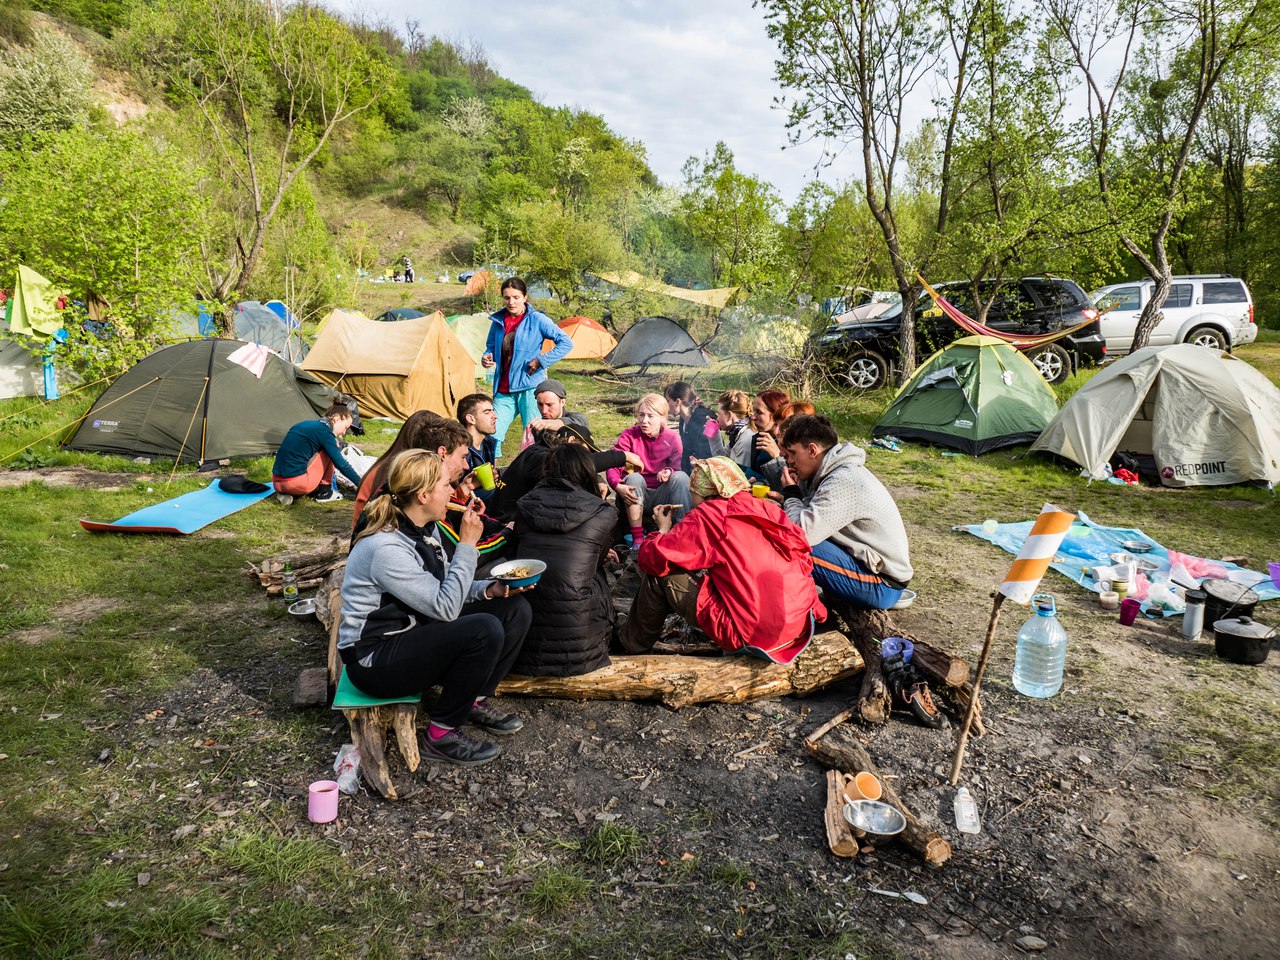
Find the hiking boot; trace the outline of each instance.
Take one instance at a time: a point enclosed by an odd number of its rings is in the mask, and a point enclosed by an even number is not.
[[[486,700],[473,705],[467,717],[467,722],[486,731],[491,734],[502,736],[514,734],[524,726],[524,722],[514,714],[502,712]]]
[[[323,503],[341,501],[344,499],[343,495],[338,491],[332,488],[327,488],[319,493],[313,495],[313,499],[317,502]]]
[[[290,506],[294,501],[294,496],[286,493],[277,493],[276,497],[279,503],[284,506]]]
[[[951,727],[948,718],[938,709],[933,700],[927,682],[922,680],[915,683],[896,687],[895,692],[895,699],[900,707],[909,712],[924,726],[934,729],[945,729]]]
[[[485,764],[497,758],[501,752],[498,747],[486,741],[481,741],[455,729],[434,742],[425,732],[419,735],[420,754],[422,759],[433,762],[442,762],[465,766],[477,766]]]

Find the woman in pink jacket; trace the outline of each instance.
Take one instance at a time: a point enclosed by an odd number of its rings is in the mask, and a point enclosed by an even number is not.
[[[679,520],[690,508],[689,476],[681,470],[682,446],[679,433],[667,427],[668,403],[661,394],[651,393],[641,397],[635,408],[636,424],[623,432],[614,446],[615,450],[636,453],[644,464],[639,471],[626,473],[621,469],[610,469],[607,474],[608,485],[616,491],[620,510],[624,510],[632,538],[632,550],[638,550],[644,538],[643,520],[651,515],[656,504],[673,504],[678,508],[675,519]]]

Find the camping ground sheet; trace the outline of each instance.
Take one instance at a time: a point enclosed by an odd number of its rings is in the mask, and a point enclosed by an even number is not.
[[[1110,527],[1095,523],[1081,511],[1059,546],[1050,567],[1087,590],[1100,593],[1096,580],[1084,574],[1087,567],[1110,566],[1110,554],[1124,552],[1123,540],[1141,540],[1152,544],[1152,549],[1140,558],[1159,564],[1158,568],[1145,574],[1148,581],[1168,580],[1170,572],[1169,551],[1165,546],[1136,528]],[[1016,555],[1022,546],[1035,520],[999,524],[993,532],[984,531],[982,524],[958,525],[952,529],[971,534]],[[1261,601],[1280,597],[1280,588],[1265,574],[1257,573],[1232,563],[1214,560],[1214,564],[1224,569],[1228,578],[1247,585],[1257,593]],[[1181,614],[1150,603],[1144,596],[1141,610],[1150,616],[1173,616]]]
[[[263,492],[251,493],[231,493],[221,489],[221,480],[215,479],[206,487],[139,510],[113,522],[100,522],[80,519],[83,529],[95,532],[190,534],[214,522],[260,501],[275,492],[269,484]]]

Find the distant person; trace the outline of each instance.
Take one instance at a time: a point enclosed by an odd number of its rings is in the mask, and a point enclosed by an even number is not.
[[[679,434],[667,427],[668,403],[661,394],[651,393],[641,397],[635,406],[636,424],[623,431],[614,447],[615,451],[636,453],[643,465],[624,473],[624,468],[614,468],[607,471],[608,484],[617,494],[618,509],[623,512],[632,539],[632,550],[638,550],[644,539],[643,519],[652,515],[657,504],[675,504],[678,509],[677,520],[690,508],[689,476],[680,469],[682,450]]]
[[[782,441],[786,462],[783,474],[783,507],[788,517],[803,530],[814,554],[813,577],[825,594],[864,609],[889,609],[898,601],[913,575],[905,527],[893,496],[865,465],[865,451],[853,443],[840,443],[830,420],[823,416],[799,415],[789,421]]]
[[[419,738],[422,759],[474,767],[501,755],[495,744],[471,737],[460,728],[466,723],[494,736],[515,734],[524,723],[489,700],[517,657],[532,619],[527,600],[499,580],[475,580],[482,523],[476,511],[465,511],[460,522],[460,537],[451,559],[446,557],[436,536],[437,522],[443,520],[453,490],[439,457],[427,451],[409,450],[398,455],[388,469],[387,491],[372,501],[366,510],[367,526],[356,538],[346,564],[337,648],[352,684],[371,697],[390,698],[422,694],[438,685],[441,691],[429,709],[429,725]]]
[[[273,482],[278,501],[286,506],[294,502],[294,497],[308,495],[319,502],[342,501],[343,495],[331,486],[335,467],[358,488],[362,479],[341,453],[336,440],[348,433],[355,417],[345,403],[338,402],[331,405],[320,419],[303,421],[290,428],[282,441],[273,465]]]
[[[746,471],[751,465],[753,435],[750,427],[751,399],[743,390],[731,389],[721,393],[717,400],[717,422],[720,426],[727,455]]]
[[[403,259],[404,273],[405,282],[410,283],[414,283],[415,275],[409,256],[405,256]]]
[[[481,359],[482,366],[494,369],[494,403],[497,414],[497,455],[501,456],[503,439],[518,413],[524,428],[538,418],[534,399],[537,387],[547,378],[546,369],[567,355],[572,349],[572,340],[552,320],[529,306],[527,284],[517,276],[503,281],[501,291],[505,308],[491,315],[491,325],[484,354]],[[556,345],[544,354],[542,348],[547,339]]]
[[[692,461],[706,459],[724,454],[725,449],[720,437],[720,430],[714,414],[700,399],[693,385],[685,381],[676,381],[665,388],[664,395],[670,406],[670,411],[678,417],[682,451],[681,469],[688,474],[691,470]]]

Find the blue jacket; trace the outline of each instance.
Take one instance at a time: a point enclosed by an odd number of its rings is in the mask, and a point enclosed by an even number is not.
[[[550,318],[530,307],[526,307],[526,314],[517,327],[514,335],[513,356],[509,371],[509,389],[514,393],[534,388],[547,378],[546,369],[565,357],[572,350],[573,342]],[[506,312],[504,308],[491,315],[491,326],[486,345],[486,352],[492,355],[495,365],[493,369],[495,392],[500,381],[503,360],[501,353]],[[536,358],[540,360],[540,368],[532,376],[525,370],[529,361]],[[544,354],[542,348],[544,340],[552,340],[557,346]]]

